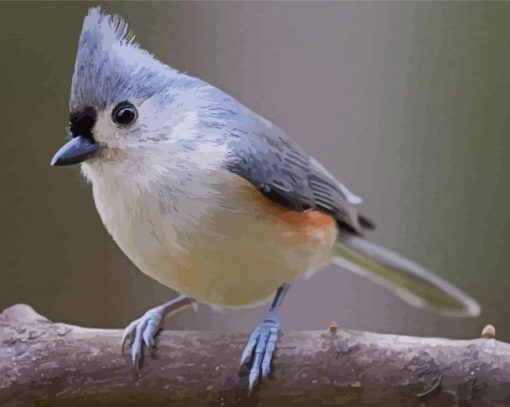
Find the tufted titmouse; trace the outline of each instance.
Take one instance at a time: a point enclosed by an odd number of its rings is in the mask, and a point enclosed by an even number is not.
[[[198,79],[181,73],[160,62],[133,42],[133,35],[121,18],[104,15],[99,8],[92,8],[86,16],[79,42],[70,98],[70,141],[55,154],[51,165],[81,164],[81,171],[91,183],[96,207],[106,228],[123,251],[139,269],[161,283],[181,293],[180,297],[151,310],[128,326],[123,339],[132,339],[131,350],[134,367],[138,369],[144,346],[153,347],[156,335],[168,313],[197,302],[235,308],[256,306],[274,298],[267,315],[248,340],[240,362],[251,365],[249,382],[250,391],[260,378],[268,376],[279,328],[278,310],[291,283],[301,277],[309,277],[321,268],[333,262],[387,287],[414,306],[427,306],[447,315],[477,315],[481,309],[475,301],[458,289],[422,267],[365,239],[362,235],[374,225],[355,209],[361,200],[333,177],[320,163],[304,151],[280,129],[216,88]]]

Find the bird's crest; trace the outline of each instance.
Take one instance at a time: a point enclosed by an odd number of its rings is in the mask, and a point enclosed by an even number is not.
[[[71,111],[76,111],[90,105],[101,110],[115,102],[136,98],[146,98],[153,95],[169,83],[169,73],[173,71],[170,67],[164,65],[134,42],[134,33],[120,16],[104,14],[99,7],[91,8],[84,20],[82,31],[79,40],[74,73],[72,83],[70,106]]]
[[[90,9],[84,20],[82,31],[82,35],[88,31],[100,31],[103,35],[103,41],[107,43],[119,42],[124,45],[129,45],[134,43],[135,35],[123,18],[117,15],[110,15],[102,13],[100,6]]]

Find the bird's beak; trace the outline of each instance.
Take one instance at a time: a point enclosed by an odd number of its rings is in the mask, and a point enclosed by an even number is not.
[[[99,145],[88,138],[81,136],[76,136],[59,149],[51,160],[51,166],[63,166],[77,164],[85,161],[93,157],[99,151]]]

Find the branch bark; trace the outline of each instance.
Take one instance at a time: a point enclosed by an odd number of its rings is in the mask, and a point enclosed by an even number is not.
[[[491,339],[455,340],[387,335],[346,330],[297,332],[282,335],[278,344],[271,381],[261,385],[251,397],[247,397],[247,371],[238,369],[239,359],[248,335],[243,333],[187,332],[164,332],[159,336],[157,357],[146,356],[141,378],[136,380],[132,377],[129,354],[121,355],[120,346],[122,331],[86,328],[51,322],[26,305],[15,305],[0,313],[0,406],[40,406],[95,405],[101,402],[119,406],[137,402],[144,406],[163,405],[179,406],[230,405],[284,406],[288,405],[313,406],[328,404],[347,406],[377,405],[396,406],[479,406],[510,405],[510,345]]]

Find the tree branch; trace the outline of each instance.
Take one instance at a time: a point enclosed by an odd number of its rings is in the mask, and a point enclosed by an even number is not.
[[[0,313],[0,406],[42,405],[46,406],[95,405],[101,401],[123,406],[129,402],[140,402],[143,406],[162,405],[180,406],[229,405],[284,406],[288,405],[313,406],[331,404],[346,406],[377,405],[399,406],[510,405],[510,345],[493,339],[455,340],[398,336],[332,329],[324,331],[296,332],[282,335],[278,344],[271,381],[261,385],[251,397],[247,397],[247,372],[238,368],[240,356],[248,334],[232,333],[165,331],[159,336],[157,357],[146,356],[141,379],[135,380],[131,372],[129,355],[120,354],[121,331],[86,328],[51,322],[26,305],[15,305]]]

